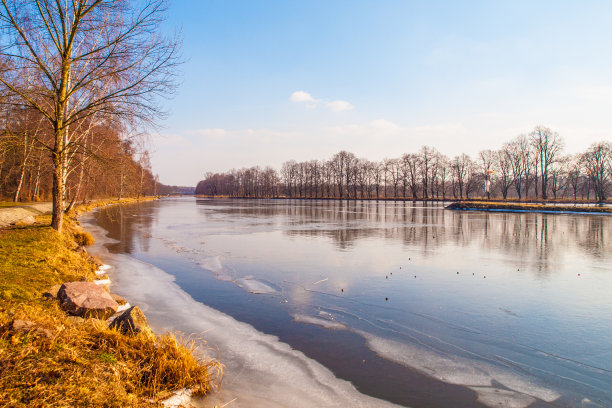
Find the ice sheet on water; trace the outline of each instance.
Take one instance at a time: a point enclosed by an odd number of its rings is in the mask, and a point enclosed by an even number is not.
[[[214,273],[216,279],[223,281],[234,281],[233,277],[227,272],[219,256],[209,256],[198,262],[198,265],[203,269]]]
[[[151,265],[122,254],[111,254],[104,246],[105,231],[93,224],[88,227],[97,240],[90,251],[115,265],[114,283],[116,291],[144,310],[151,326],[159,331],[178,330],[188,333],[201,333],[201,338],[207,342],[209,352],[218,351],[221,362],[225,365],[225,377],[223,383],[223,398],[226,402],[238,398],[231,404],[232,408],[261,407],[340,407],[391,407],[395,405],[359,393],[351,383],[337,378],[327,368],[284,343],[275,336],[267,335],[258,331],[248,324],[240,322],[225,314],[196,301],[175,284],[172,276]],[[213,395],[212,399],[221,397]]]
[[[277,290],[262,281],[250,276],[249,276],[235,280],[236,284],[241,288],[251,293],[256,294],[269,294],[277,292]]]
[[[343,330],[348,328],[342,323],[333,320],[320,317],[316,317],[302,314],[294,314],[292,316],[295,322],[309,324],[320,326],[327,329],[338,330]]]
[[[522,408],[529,406],[536,398],[547,402],[551,402],[559,398],[560,394],[555,391],[539,385],[510,371],[489,364],[452,355],[442,355],[424,348],[383,338],[364,332],[357,332],[366,339],[368,347],[380,356],[384,358],[417,370],[432,377],[448,383],[467,386],[477,392],[482,403],[491,407],[504,406]],[[502,384],[504,388],[496,387],[497,383]]]
[[[210,256],[205,258],[203,258],[205,259],[198,264],[204,269],[217,273],[222,271],[223,270],[223,266],[221,260],[219,256]]]
[[[131,308],[131,306],[129,302],[124,303],[126,304],[121,305],[117,308],[116,313],[122,312],[127,310]]]

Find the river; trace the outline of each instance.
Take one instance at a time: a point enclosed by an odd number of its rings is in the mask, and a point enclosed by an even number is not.
[[[377,406],[444,407],[612,407],[612,220],[609,215],[521,214],[445,210],[440,203],[319,200],[230,200],[183,197],[104,208],[81,220],[98,240],[91,251],[111,266],[112,289],[142,307],[156,331],[176,330],[195,340],[206,354],[220,359],[226,367],[221,392],[198,403],[204,407],[226,404],[230,407],[373,407]]]

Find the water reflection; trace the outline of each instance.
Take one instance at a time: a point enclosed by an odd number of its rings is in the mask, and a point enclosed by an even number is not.
[[[98,212],[96,216],[96,220],[101,227],[108,231],[108,236],[118,241],[108,245],[109,250],[116,253],[133,253],[137,250],[143,252],[148,252],[150,248],[150,242],[153,223],[159,211],[159,207],[153,202],[135,203],[105,207]]]
[[[609,260],[612,253],[612,245],[608,238],[612,232],[612,223],[607,215],[583,215],[473,212],[444,210],[443,204],[430,203],[320,200],[251,200],[235,201],[198,199],[198,214],[207,218],[208,223],[223,222],[240,222],[265,228],[280,228],[287,237],[327,238],[341,251],[351,250],[359,240],[378,239],[402,243],[407,248],[420,250],[424,257],[436,256],[440,249],[446,247],[471,247],[489,251],[498,251],[531,266],[544,276],[565,256],[567,247],[574,247],[583,255],[601,261]],[[100,211],[98,217],[99,224],[109,231],[110,237],[119,241],[111,246],[110,250],[132,253],[136,245],[143,252],[148,251],[152,225],[159,211],[159,203],[148,202],[122,206],[113,206]]]

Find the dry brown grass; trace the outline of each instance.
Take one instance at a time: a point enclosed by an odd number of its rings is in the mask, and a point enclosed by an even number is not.
[[[159,401],[169,396],[174,391],[189,387],[197,394],[206,394],[221,377],[221,365],[215,361],[202,359],[205,353],[195,348],[195,343],[170,334],[159,336],[144,333],[130,337],[108,328],[103,320],[89,319],[79,322],[67,317],[55,300],[45,300],[41,297],[44,290],[55,284],[75,280],[93,280],[96,261],[78,249],[80,245],[74,242],[74,235],[81,232],[69,218],[63,233],[59,234],[49,227],[41,226],[0,231],[0,407],[148,407],[159,406]],[[35,324],[27,330],[14,329],[12,322],[16,319],[26,320]],[[46,223],[43,216],[39,221]]]

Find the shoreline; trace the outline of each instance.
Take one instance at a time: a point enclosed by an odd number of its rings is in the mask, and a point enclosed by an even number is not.
[[[219,199],[264,200],[295,200],[326,201],[365,201],[404,202],[441,203],[448,202],[469,203],[473,202],[478,203],[489,203],[525,205],[537,204],[560,205],[578,205],[580,206],[591,205],[595,207],[603,205],[612,205],[612,200],[608,199],[603,202],[593,200],[551,199],[544,200],[536,198],[534,199],[521,199],[481,198],[456,198],[452,197],[438,198],[422,198],[400,197],[362,197],[356,198],[350,197],[296,197],[278,196],[262,197],[240,196],[227,196],[217,195],[217,196],[197,194],[191,195],[196,198]]]
[[[603,215],[608,215],[612,214],[612,207],[594,206],[583,205],[579,206],[572,206],[560,204],[551,205],[547,204],[523,203],[501,202],[490,202],[465,201],[461,202],[455,202],[445,207],[445,209],[463,211],[477,211],[500,212],[525,213],[565,214],[586,215],[592,215],[596,214]]]
[[[58,298],[57,291],[65,283],[86,281],[99,283],[105,268],[100,268],[102,262],[89,254],[85,247],[93,243],[91,236],[80,224],[77,217],[102,206],[149,201],[154,198],[139,199],[101,200],[80,206],[70,213],[65,220],[65,227],[61,234],[49,227],[49,214],[38,214],[31,223],[15,222],[12,227],[0,230],[0,333],[0,361],[4,374],[0,380],[0,405],[15,406],[45,405],[60,402],[70,405],[86,405],[99,406],[109,399],[124,406],[145,407],[162,406],[167,399],[184,389],[194,389],[196,393],[207,393],[215,382],[212,374],[218,367],[214,361],[197,359],[192,355],[189,344],[171,334],[153,336],[148,330],[129,332],[108,328],[114,318],[125,315],[121,309],[109,319],[103,321],[109,310],[100,315],[79,311],[67,312],[63,301]],[[119,302],[126,300],[114,297]]]

